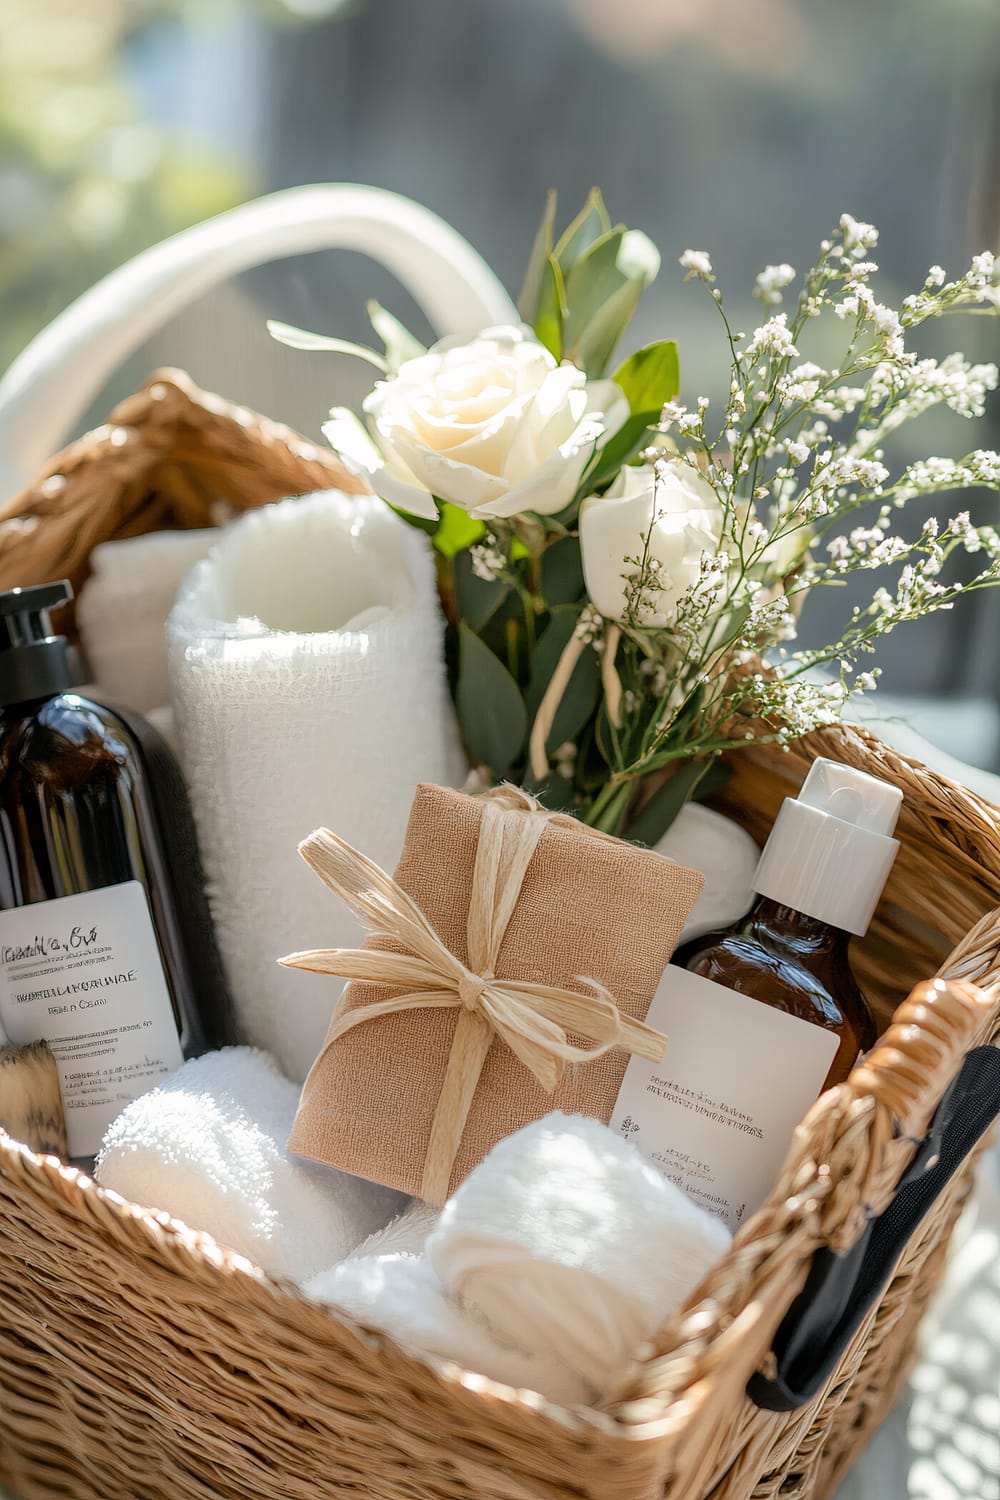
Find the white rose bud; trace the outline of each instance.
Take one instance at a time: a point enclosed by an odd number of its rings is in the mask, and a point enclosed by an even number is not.
[[[618,431],[630,414],[625,394],[612,380],[588,381],[583,371],[568,363],[559,364],[526,328],[504,327],[487,330],[469,344],[445,339],[427,353],[404,363],[395,377],[378,383],[363,403],[371,437],[349,412],[335,408],[324,431],[335,450],[354,471],[366,477],[379,495],[399,509],[433,519],[437,513],[432,496],[459,506],[478,518],[508,517],[530,512],[555,515],[571,502],[593,453]]]
[[[660,460],[653,466],[625,467],[605,495],[587,498],[581,506],[579,526],[584,572],[588,593],[596,609],[608,619],[623,622],[638,569],[635,560],[646,555],[651,563],[658,565],[657,589],[643,591],[643,607],[638,623],[651,627],[665,627],[673,621],[679,597],[699,578],[702,555],[718,553],[722,537],[723,509],[710,483],[682,459]]]

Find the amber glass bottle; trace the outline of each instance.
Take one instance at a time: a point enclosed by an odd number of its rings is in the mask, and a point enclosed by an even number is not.
[[[814,762],[798,799],[785,800],[763,853],[754,882],[758,897],[749,914],[727,931],[699,936],[678,950],[672,961],[693,973],[837,1034],[839,1042],[824,1088],[844,1080],[857,1058],[877,1039],[874,1019],[852,973],[847,950],[851,935],[865,933],[899,846],[892,835],[901,801],[899,789],[836,761],[821,759]]]
[[[194,834],[180,773],[164,742],[145,722],[69,691],[66,641],[52,633],[47,612],[72,597],[68,583],[58,583],[0,594],[0,1024],[15,1044],[47,1040],[58,1064],[73,1157],[94,1154],[109,1123],[129,1100],[146,1091],[189,1056],[225,1041],[229,1008],[203,893]]]

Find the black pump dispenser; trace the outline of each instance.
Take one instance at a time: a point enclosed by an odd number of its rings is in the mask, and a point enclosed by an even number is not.
[[[73,597],[73,589],[68,579],[27,588],[15,588],[0,594],[0,707],[46,698],[69,687],[71,683],[66,637],[53,633],[49,616],[51,610],[69,602]]]

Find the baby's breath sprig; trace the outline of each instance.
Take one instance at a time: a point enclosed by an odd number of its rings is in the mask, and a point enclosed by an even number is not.
[[[894,473],[884,447],[889,434],[940,406],[967,420],[981,418],[1000,377],[995,363],[972,364],[957,352],[940,360],[916,356],[906,339],[929,319],[959,312],[1000,313],[1000,259],[988,252],[975,257],[964,275],[950,281],[936,265],[898,311],[879,300],[873,287],[878,230],[846,214],[803,278],[793,308],[782,307],[797,277],[789,264],[765,266],[753,290],[770,315],[747,335],[733,330],[708,252],[689,250],[680,257],[687,278],[704,284],[723,322],[730,351],[729,392],[717,430],[708,429],[708,401],[670,402],[661,412],[661,440],[713,487],[721,512],[717,547],[704,553],[696,579],[667,599],[662,564],[651,551],[652,533],[663,517],[656,513],[640,553],[625,559],[625,679],[629,719],[614,742],[613,780],[626,781],[678,760],[709,757],[761,738],[784,744],[840,717],[851,697],[875,690],[879,669],[857,670],[895,626],[953,606],[959,595],[1000,583],[1000,532],[993,526],[974,526],[963,509],[943,527],[930,518],[914,539],[894,531],[894,512],[924,496],[971,489],[1000,490],[1000,454],[979,447],[959,459],[927,457]],[[793,650],[799,614],[808,591],[868,572],[880,575],[870,603],[855,607],[837,640],[821,648]],[[846,324],[846,346],[836,367],[820,365],[802,354],[813,320],[829,314]],[[942,577],[954,553],[976,554],[982,565],[972,579]],[[816,680],[820,668],[833,680]]]

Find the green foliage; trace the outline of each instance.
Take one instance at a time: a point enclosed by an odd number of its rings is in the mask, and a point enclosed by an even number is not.
[[[664,405],[678,394],[680,387],[679,359],[676,342],[672,340],[655,342],[634,352],[615,372],[613,378],[626,395],[632,415],[654,411],[658,414]]]
[[[592,377],[602,376],[642,294],[659,270],[659,255],[649,239],[639,231],[612,224],[599,190],[593,189],[580,213],[554,244],[556,201],[551,193],[535,240],[518,306],[522,316],[557,359],[572,359]]]
[[[598,659],[593,650],[586,649],[577,661],[568,685],[558,705],[546,743],[547,750],[552,753],[565,743],[574,741],[598,706],[601,689]],[[579,608],[561,607],[554,613],[551,622],[541,636],[531,657],[530,676],[525,698],[529,719],[533,720],[561,657],[572,636],[580,615]]]
[[[489,767],[499,776],[503,776],[518,759],[527,733],[527,717],[524,701],[514,677],[478,635],[464,622],[459,622],[459,662],[455,701],[459,721],[466,747],[473,759]]]

